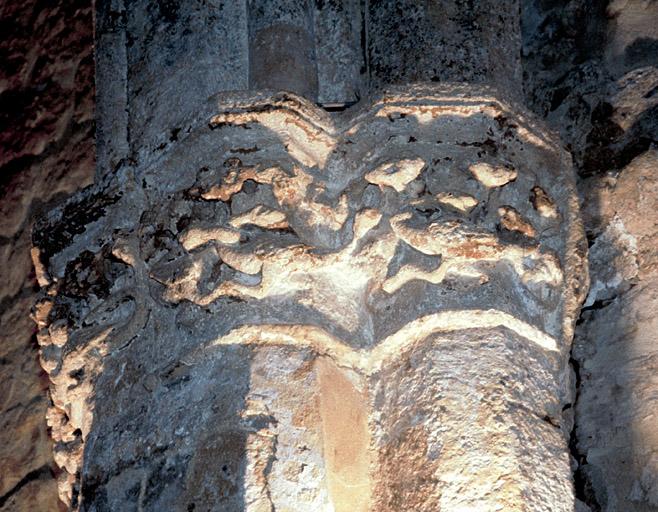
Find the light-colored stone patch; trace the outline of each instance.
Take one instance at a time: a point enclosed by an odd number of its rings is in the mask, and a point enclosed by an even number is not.
[[[425,166],[425,162],[421,159],[406,159],[398,161],[383,164],[365,175],[365,179],[369,182],[381,186],[387,186],[393,188],[398,192],[402,192],[410,182],[417,178]]]
[[[506,205],[499,207],[498,212],[502,227],[510,231],[514,231],[522,234],[533,239],[536,235],[536,231],[532,224],[527,220],[513,207]]]
[[[232,227],[239,228],[249,224],[267,229],[283,229],[288,227],[285,213],[277,210],[266,207],[262,205],[259,205],[249,211],[239,216],[232,217],[229,222]]]
[[[502,165],[494,165],[483,162],[479,162],[469,166],[470,171],[478,181],[488,188],[495,188],[503,186],[516,179],[517,175],[517,171]]]
[[[188,230],[181,236],[180,241],[184,248],[189,251],[193,250],[212,241],[216,241],[222,244],[232,245],[238,243],[240,239],[240,235],[238,231],[220,227],[212,226],[206,227],[195,227]]]
[[[531,201],[535,210],[543,217],[551,219],[554,219],[558,217],[558,213],[554,202],[542,188],[538,186],[534,186],[531,191]]]
[[[470,212],[477,205],[479,201],[471,195],[465,194],[460,194],[449,192],[443,192],[438,194],[437,195],[437,200],[442,204],[448,205],[466,214]]]

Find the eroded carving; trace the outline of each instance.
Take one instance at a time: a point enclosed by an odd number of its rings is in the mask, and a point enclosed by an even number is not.
[[[517,108],[499,102],[487,88],[419,86],[387,94],[348,117],[334,119],[302,99],[288,94],[223,96],[210,130],[203,123],[178,143],[207,165],[186,171],[171,184],[157,177],[176,159],[167,155],[139,169],[124,170],[95,188],[121,198],[64,247],[49,251],[39,233],[62,221],[55,213],[34,233],[45,295],[36,311],[43,360],[53,385],[53,432],[62,469],[60,492],[75,508],[104,501],[114,510],[138,500],[143,510],[184,509],[199,500],[217,510],[353,511],[490,509],[571,511],[572,501],[566,429],[561,430],[569,343],[575,313],[585,287],[583,236],[567,157],[537,123]],[[135,477],[137,498],[114,493],[119,480]],[[396,488],[394,467],[417,468],[403,473],[404,490]],[[165,489],[154,483],[168,471],[186,476],[171,479]],[[207,413],[195,418],[183,413],[190,401]],[[538,481],[555,484],[539,493],[533,490]],[[236,147],[253,149],[235,158]],[[86,249],[85,264],[75,265]]]

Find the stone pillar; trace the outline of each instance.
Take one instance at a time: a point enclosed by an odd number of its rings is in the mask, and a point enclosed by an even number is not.
[[[80,510],[304,510],[308,511],[491,510],[572,511],[573,497],[567,440],[571,425],[562,418],[562,407],[569,401],[567,364],[574,319],[585,284],[584,244],[568,155],[523,109],[498,101],[490,89],[467,86],[406,87],[390,92],[339,121],[296,95],[225,95],[211,120],[201,119],[159,161],[137,174],[125,168],[54,212],[35,229],[35,256],[45,294],[35,310],[44,366],[53,382],[50,421],[62,472],[61,494]],[[183,155],[194,155],[194,165],[181,165]]]
[[[318,96],[318,75],[315,42],[313,34],[313,11],[312,2],[305,0],[251,0],[249,4],[249,35],[250,43],[249,66],[249,88],[256,90],[264,89],[285,90],[295,92],[315,102]]]
[[[572,511],[574,504],[568,442],[570,420],[561,417],[569,400],[569,353],[573,324],[586,286],[585,245],[569,157],[549,132],[519,105],[501,100],[495,88],[478,84],[409,84],[406,82],[366,100],[334,118],[315,104],[315,96],[333,90],[317,82],[319,57],[304,46],[317,26],[304,2],[248,3],[250,87],[290,87],[311,97],[273,91],[225,93],[191,108],[210,84],[175,37],[171,53],[163,45],[164,32],[149,28],[148,36],[161,41],[128,49],[129,164],[101,174],[96,185],[49,214],[35,228],[32,250],[43,293],[33,315],[39,327],[42,363],[52,382],[49,418],[60,475],[60,495],[74,510],[439,511],[484,510]],[[177,36],[209,10],[144,6],[126,13],[126,35],[140,33],[137,13],[161,20]],[[440,77],[469,79],[468,70],[482,66],[474,81],[504,84],[514,80],[515,61],[465,57],[463,75],[441,70]],[[164,77],[160,87],[150,74],[151,59],[130,61],[131,51],[177,60],[200,75],[199,89],[182,98],[186,74]],[[382,85],[428,77],[411,75],[393,58],[369,76]],[[385,48],[385,33],[365,39],[364,48]],[[368,20],[384,23],[382,14],[365,5]],[[392,55],[409,55],[405,46],[390,44]],[[174,119],[176,130],[156,146]],[[278,63],[290,62],[288,75]]]
[[[114,172],[119,165],[140,165],[175,141],[194,115],[198,115],[211,95],[229,90],[288,90],[327,107],[345,107],[390,85],[426,81],[453,81],[494,85],[507,97],[521,99],[520,32],[518,0],[494,1],[442,1],[380,0],[333,2],[311,2],[307,0],[262,0],[170,2],[99,0],[96,5],[96,50],[98,175]]]
[[[451,81],[496,85],[500,94],[520,100],[523,96],[522,84],[520,8],[519,0],[447,0],[367,0],[367,55],[371,89],[388,85],[424,81],[446,82]]]
[[[198,113],[210,96],[220,91],[249,88],[249,55],[246,0],[223,1],[219,0],[166,1],[154,2],[147,0],[97,0],[96,5],[96,71],[98,124],[97,141],[97,176],[113,173],[120,164],[135,165],[174,142],[188,121]]]
[[[365,45],[366,15],[362,7],[362,0],[356,1],[330,2],[316,2],[316,11],[314,15],[314,28],[318,74],[318,103],[325,107],[336,107],[349,106],[368,95],[367,69]]]

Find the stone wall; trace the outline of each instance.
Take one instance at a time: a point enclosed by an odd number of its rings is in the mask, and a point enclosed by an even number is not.
[[[573,1],[527,2],[524,12],[524,68],[527,102],[557,130],[572,153],[578,174],[583,216],[590,248],[591,288],[575,336],[572,361],[576,375],[575,426],[571,442],[578,496],[595,512],[658,511],[658,395],[658,330],[655,320],[658,309],[656,298],[656,255],[658,251],[658,191],[656,187],[658,130],[658,2],[624,0],[585,2]]]
[[[94,67],[92,51],[92,8],[89,0],[54,2],[30,0],[18,2],[1,2],[0,11],[2,39],[0,45],[0,250],[0,383],[0,511],[50,511],[62,508],[57,498],[51,440],[46,427],[45,415],[49,400],[46,393],[48,381],[39,364],[34,326],[29,318],[35,295],[36,281],[30,257],[31,229],[34,218],[48,201],[59,200],[92,181],[94,166]]]

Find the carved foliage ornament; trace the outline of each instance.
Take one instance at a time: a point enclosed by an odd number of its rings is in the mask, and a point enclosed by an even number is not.
[[[299,97],[287,93],[222,95],[216,115],[177,128],[177,139],[147,160],[117,173],[75,197],[40,223],[35,230],[35,261],[44,293],[35,310],[44,367],[52,379],[50,414],[62,499],[82,510],[248,510],[259,511],[474,510],[572,511],[573,499],[563,408],[569,399],[567,361],[574,319],[586,285],[585,246],[568,155],[542,126],[522,110],[497,100],[493,90],[466,86],[417,86],[389,92],[360,110],[333,117]]]

